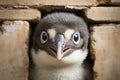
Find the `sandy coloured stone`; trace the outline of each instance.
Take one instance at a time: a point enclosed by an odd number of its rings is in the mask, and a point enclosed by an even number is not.
[[[95,56],[95,61],[94,68],[93,68],[96,73],[97,71],[97,78],[96,76],[95,80],[120,80],[120,50],[119,52],[120,48],[120,24],[102,24],[100,25],[92,26],[91,31],[92,29],[91,36],[91,50],[92,48],[91,52],[92,50],[91,54],[92,52]]]
[[[96,2],[98,5],[99,1],[101,2],[100,0],[0,0],[0,5],[7,5],[11,6],[18,5],[34,6],[38,6],[39,7],[40,6],[47,5],[58,6],[62,6],[71,5],[74,6],[72,5],[77,6],[91,6],[96,5]],[[105,0],[102,1],[102,2],[105,1]]]
[[[27,43],[28,41],[29,27],[29,23],[25,21],[6,21],[0,25],[0,80],[29,80],[27,79],[28,77],[28,68],[29,64],[28,55],[28,47]]]
[[[86,10],[85,11],[86,16],[89,21],[96,21],[109,22],[120,22],[120,7],[92,7]]]
[[[35,9],[13,9],[11,10],[4,9],[0,10],[0,20],[23,20],[34,21],[32,20],[36,21],[40,20],[41,16],[40,11],[39,11]]]

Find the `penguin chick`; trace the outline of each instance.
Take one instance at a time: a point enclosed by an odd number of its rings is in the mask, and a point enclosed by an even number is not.
[[[86,71],[83,65],[84,65],[84,61],[86,58],[88,54],[88,52],[87,48],[89,35],[86,23],[85,22],[82,18],[70,13],[66,13],[60,12],[62,13],[55,13],[49,14],[42,19],[41,19],[36,28],[33,37],[33,44],[31,52],[31,56],[32,62],[30,69],[30,80],[90,80],[86,78]]]

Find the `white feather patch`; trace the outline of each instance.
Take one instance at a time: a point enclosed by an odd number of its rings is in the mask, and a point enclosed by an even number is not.
[[[50,37],[50,40],[51,38],[54,42],[56,34],[56,33],[55,29],[48,29],[48,33]]]
[[[69,63],[70,64],[74,64],[79,63],[80,64],[85,60],[88,53],[88,51],[87,50],[83,51],[80,49],[73,51],[72,53],[64,58],[63,57],[63,62]]]
[[[57,58],[55,58],[49,55],[48,54],[46,51],[42,50],[39,50],[36,54],[34,50],[32,50],[32,54],[33,60],[35,63],[36,64],[39,66],[40,65],[41,67],[41,65],[45,67],[50,67],[50,66],[54,67],[59,66],[63,66],[73,64],[78,64],[76,63],[80,64],[84,61],[82,60],[85,60],[86,56],[87,56],[88,52],[87,50],[83,51],[80,49],[74,51],[72,51],[74,52],[69,55],[65,57],[60,60],[57,60]]]
[[[68,40],[72,37],[72,35],[75,31],[72,29],[67,29],[64,34],[67,41]]]
[[[36,67],[33,71],[32,73],[33,79],[34,80],[84,80],[82,79],[84,74],[84,69],[81,64],[86,57],[88,52],[86,51],[88,50],[83,51],[79,49],[75,51],[66,57],[64,57],[61,61],[56,59],[56,58],[51,57],[53,56],[48,55],[46,51],[42,50],[39,50],[36,54],[33,48],[32,50],[32,57],[34,64],[35,62]],[[66,65],[68,65],[69,63],[69,66],[66,67]],[[70,65],[71,63],[73,65]]]

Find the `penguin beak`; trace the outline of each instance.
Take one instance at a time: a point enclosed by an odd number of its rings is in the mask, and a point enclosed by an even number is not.
[[[58,34],[56,38],[57,51],[56,49],[57,53],[57,55],[56,56],[58,60],[61,60],[63,56],[63,50],[65,46],[64,37],[63,35],[59,34]]]
[[[55,41],[56,47],[54,48],[50,48],[58,60],[61,60],[63,57],[66,51],[67,51],[71,48],[65,47],[66,45],[65,39],[63,35],[62,34],[58,34],[56,37]]]

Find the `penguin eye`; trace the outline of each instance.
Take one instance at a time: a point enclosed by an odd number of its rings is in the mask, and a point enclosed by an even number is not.
[[[44,31],[42,31],[40,35],[40,40],[42,44],[45,44],[47,42],[48,38],[48,33]]]
[[[80,33],[79,32],[75,32],[73,35],[72,39],[75,44],[78,44],[80,41]]]

